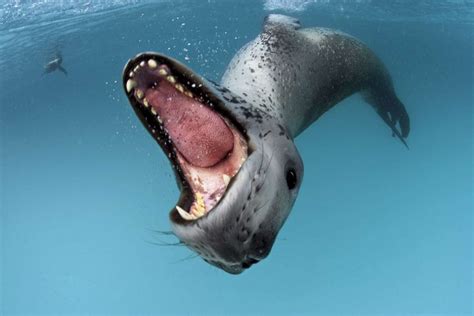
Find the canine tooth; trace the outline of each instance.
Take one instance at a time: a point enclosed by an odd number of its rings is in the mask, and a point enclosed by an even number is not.
[[[144,92],[142,90],[138,89],[136,89],[136,95],[138,99],[142,99],[144,96]]]
[[[153,69],[157,67],[157,62],[155,60],[151,59],[149,59],[147,64],[148,64],[149,67]]]
[[[141,67],[144,67],[145,65],[145,61],[141,61],[140,64]]]
[[[177,84],[176,83],[175,88],[182,93],[184,92],[184,89],[182,85],[181,84]]]
[[[166,79],[171,83],[174,84],[176,83],[176,79],[172,76],[170,75],[169,77],[168,75]]]
[[[189,221],[194,220],[197,218],[193,215],[187,212],[180,207],[178,206],[176,206],[176,209],[182,218]]]
[[[149,107],[149,104],[146,98],[144,98],[142,102],[143,103],[145,107]]]
[[[167,69],[162,68],[160,70],[159,68],[159,73],[160,75],[165,76],[168,74],[166,70]]]
[[[223,180],[226,186],[229,184],[230,180],[231,179],[229,175],[225,174],[223,174]]]
[[[132,89],[136,87],[137,83],[137,82],[132,79],[128,79],[126,83],[126,88],[127,92],[131,92]]]

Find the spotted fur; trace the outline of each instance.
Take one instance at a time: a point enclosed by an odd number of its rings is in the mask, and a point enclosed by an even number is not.
[[[339,101],[356,92],[361,92],[395,134],[403,141],[409,132],[409,119],[404,107],[395,94],[390,76],[380,60],[364,44],[352,37],[340,32],[321,28],[303,29],[296,19],[280,15],[270,15],[265,21],[262,33],[238,52],[231,62],[223,77],[221,85],[206,81],[178,62],[162,55],[149,53],[146,57],[158,57],[186,78],[198,80],[205,92],[204,99],[214,99],[216,109],[241,129],[248,143],[249,155],[229,184],[224,196],[216,206],[204,216],[194,221],[185,221],[173,210],[170,215],[174,234],[186,245],[209,263],[235,275],[268,256],[278,233],[289,214],[296,199],[304,175],[303,164],[293,139]],[[126,74],[133,65],[125,68]]]

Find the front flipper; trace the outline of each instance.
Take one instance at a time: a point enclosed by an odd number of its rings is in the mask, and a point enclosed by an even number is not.
[[[58,70],[62,72],[67,76],[68,74],[66,70],[66,69],[59,65],[58,68]]]

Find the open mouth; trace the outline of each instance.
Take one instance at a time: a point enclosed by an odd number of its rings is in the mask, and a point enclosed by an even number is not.
[[[177,62],[160,55],[150,54],[141,54],[127,64],[124,74],[124,85],[129,99],[135,111],[151,135],[155,138],[170,160],[175,171],[181,193],[179,201],[171,215],[174,221],[194,221],[204,216],[216,207],[231,184],[232,178],[236,175],[248,156],[248,146],[244,135],[226,113],[221,101],[206,88],[198,77]]]

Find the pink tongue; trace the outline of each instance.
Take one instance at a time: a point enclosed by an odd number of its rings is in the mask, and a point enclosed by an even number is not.
[[[229,152],[233,149],[234,143],[233,134],[222,118],[206,106],[191,98],[179,92],[170,84],[164,80],[154,89],[148,89],[145,96],[151,106],[156,110],[162,121],[164,126],[178,151],[183,155],[186,160],[193,165],[199,167],[209,167],[214,165],[226,157]]]

